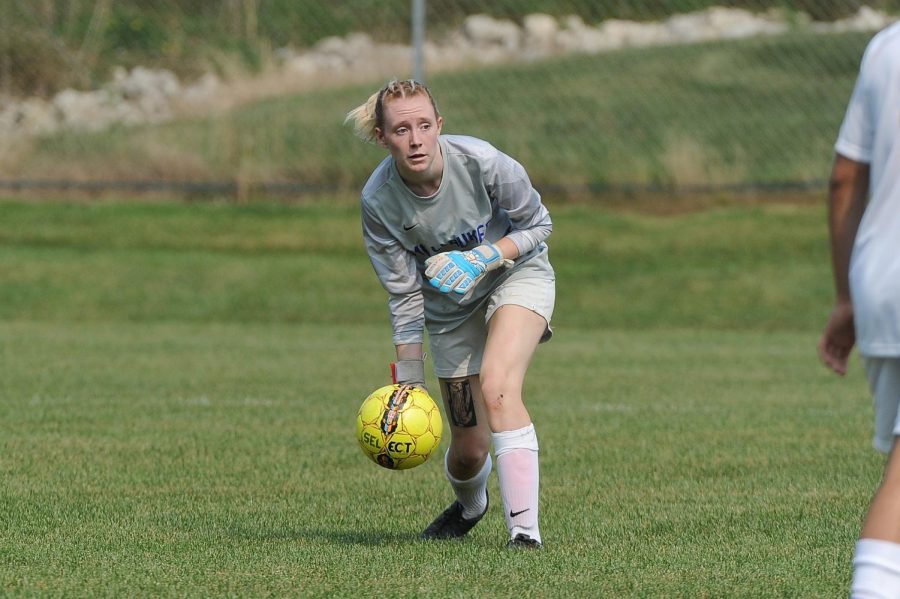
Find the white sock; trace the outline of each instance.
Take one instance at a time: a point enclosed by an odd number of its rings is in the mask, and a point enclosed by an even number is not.
[[[860,539],[857,543],[853,560],[854,572],[850,595],[851,599],[895,599],[900,598],[900,545],[886,541],[871,539]]]
[[[521,429],[496,433],[492,435],[497,464],[498,475],[506,522],[510,533],[511,539],[521,532],[541,543],[541,537],[538,524],[539,481],[538,446],[533,423]]]
[[[449,451],[445,453],[444,466],[446,475],[455,493],[457,500],[463,507],[462,516],[467,519],[472,519],[484,513],[488,503],[487,492],[487,482],[492,469],[492,460],[490,454],[486,455],[486,460],[480,471],[473,477],[467,480],[461,480],[454,478],[450,473],[446,462]]]

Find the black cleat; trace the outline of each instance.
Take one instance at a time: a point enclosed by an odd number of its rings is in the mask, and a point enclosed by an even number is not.
[[[538,550],[543,548],[542,543],[534,539],[523,533],[518,533],[515,537],[509,540],[507,544],[507,549],[521,549]]]
[[[421,534],[421,538],[429,540],[461,538],[467,534],[483,517],[487,511],[489,505],[486,505],[485,510],[479,515],[471,519],[467,519],[462,516],[463,507],[458,501],[454,501],[454,503],[435,519]]]

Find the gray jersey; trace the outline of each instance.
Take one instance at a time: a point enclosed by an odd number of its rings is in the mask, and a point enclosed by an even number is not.
[[[439,138],[444,170],[439,190],[426,199],[412,193],[403,182],[391,157],[387,157],[374,171],[362,191],[362,227],[365,246],[379,280],[388,293],[394,344],[421,343],[425,324],[431,333],[442,333],[454,329],[480,306],[508,273],[547,248],[545,241],[553,227],[549,214],[521,165],[486,142],[467,136],[446,135]],[[490,272],[465,295],[440,293],[424,279],[425,260],[433,255],[453,250],[468,250],[484,243],[494,243],[507,236],[518,246],[520,255],[511,268]]]

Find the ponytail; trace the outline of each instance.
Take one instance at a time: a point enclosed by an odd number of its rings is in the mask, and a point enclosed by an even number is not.
[[[383,92],[380,90],[372,95],[365,103],[350,111],[346,116],[344,123],[352,122],[355,135],[364,141],[373,144],[376,140],[376,134],[375,130],[378,126],[376,123],[376,107]]]

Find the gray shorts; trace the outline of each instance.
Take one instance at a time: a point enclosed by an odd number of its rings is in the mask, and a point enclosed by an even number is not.
[[[895,436],[900,435],[900,420],[898,420],[898,404],[900,404],[900,358],[894,357],[864,357],[863,361],[873,398],[875,418],[875,433],[873,437],[873,446],[878,450],[884,453],[890,453],[893,446]]]
[[[518,305],[533,311],[544,318],[548,324],[540,343],[548,341],[552,335],[550,324],[555,302],[555,274],[545,251],[531,259],[515,271],[499,285],[482,305],[457,327],[444,333],[429,335],[429,343],[436,376],[443,378],[457,378],[479,374],[487,336],[487,324],[494,312],[502,305]]]

